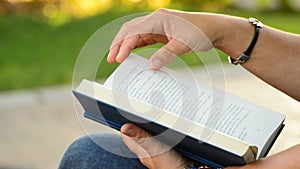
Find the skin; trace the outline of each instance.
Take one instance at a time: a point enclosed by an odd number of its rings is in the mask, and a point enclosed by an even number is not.
[[[121,62],[127,58],[131,51],[136,48],[156,43],[161,43],[165,44],[162,48],[155,53],[149,60],[149,66],[153,69],[158,69],[182,54],[194,51],[205,51],[214,47],[224,52],[235,59],[239,57],[244,50],[248,47],[253,35],[254,29],[247,19],[232,16],[199,12],[195,13],[186,12],[164,9],[159,9],[149,16],[145,18],[141,18],[124,25],[111,45],[110,52],[107,59],[109,63],[117,62]],[[260,34],[257,42],[251,54],[251,58],[246,63],[242,64],[243,67],[264,81],[298,101],[300,101],[300,80],[299,76],[300,72],[300,47],[300,36],[298,35],[285,32],[266,26],[260,29]],[[175,168],[182,169],[191,162],[183,157],[174,150],[168,150],[164,144],[154,139],[145,139],[152,136],[142,129],[132,124],[124,124],[121,129],[122,136],[125,143],[140,159],[143,164],[149,168],[157,169],[164,168]],[[230,169],[279,168],[300,168],[300,162],[296,160],[300,155],[300,144],[265,159],[261,159],[245,166],[233,167],[229,167]],[[207,38],[200,36],[191,36],[185,33],[180,33],[179,29],[176,30],[176,26],[180,27],[183,24],[173,25],[171,23],[177,23],[176,20],[165,19],[156,14],[164,14],[177,17],[177,19],[184,19],[198,28],[204,33]],[[144,22],[159,24],[147,24],[152,30],[156,30],[159,32],[138,32],[142,27]],[[178,37],[190,41],[187,44],[171,36],[179,34]],[[164,153],[157,155],[151,156],[160,149],[167,149]],[[174,32],[168,30],[168,28],[175,28]],[[196,41],[197,45],[193,46]]]

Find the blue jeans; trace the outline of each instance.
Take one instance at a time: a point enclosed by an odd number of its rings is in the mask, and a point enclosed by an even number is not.
[[[136,155],[131,152],[123,142],[121,136],[117,135],[109,134],[92,134],[94,135],[84,136],[78,139],[71,144],[65,153],[59,165],[58,169],[118,169],[122,168],[133,169],[146,169],[146,167],[142,165]],[[117,154],[122,154],[121,156],[110,152],[117,152]]]

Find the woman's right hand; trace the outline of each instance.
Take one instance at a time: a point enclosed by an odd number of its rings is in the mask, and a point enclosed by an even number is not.
[[[133,49],[157,43],[161,43],[165,44],[163,47],[153,54],[149,61],[150,67],[154,69],[159,69],[176,57],[192,51],[206,51],[212,48],[217,42],[219,33],[217,31],[220,26],[216,25],[222,23],[217,21],[221,15],[205,13],[194,13],[163,9],[158,9],[158,10],[148,15],[131,20],[123,25],[113,41],[110,48],[110,52],[107,59],[109,63],[117,62],[121,62],[127,58]]]

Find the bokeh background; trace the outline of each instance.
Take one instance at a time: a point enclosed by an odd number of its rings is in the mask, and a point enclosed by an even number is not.
[[[67,83],[71,81],[73,68],[80,49],[88,38],[98,29],[103,25],[115,19],[128,14],[139,12],[150,12],[160,7],[164,7],[192,11],[205,11],[232,14],[245,17],[253,16],[258,18],[266,24],[270,25],[277,28],[296,33],[300,33],[299,22],[300,0],[191,0],[186,1],[176,0],[0,0],[0,50],[0,91],[47,86],[54,84]]]
[[[74,111],[70,94],[73,70],[76,59],[82,47],[89,37],[103,25],[125,15],[140,12],[150,12],[162,7],[190,11],[203,11],[230,14],[245,17],[256,17],[264,23],[278,29],[294,33],[300,33],[300,0],[170,0],[0,0],[0,168],[56,168],[63,152],[71,141],[84,133],[80,126]],[[106,77],[117,65],[107,66],[98,78]],[[195,66],[193,60],[185,60],[190,66]],[[220,59],[226,60],[225,55],[220,51]],[[296,102],[292,106],[300,108]],[[266,97],[260,99],[266,101]],[[271,108],[275,106],[270,103]]]

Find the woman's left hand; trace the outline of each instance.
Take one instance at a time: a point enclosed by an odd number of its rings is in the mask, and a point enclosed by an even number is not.
[[[124,142],[132,152],[136,154],[140,160],[142,164],[151,169],[166,169],[170,168],[175,169],[182,169],[192,163],[189,160],[178,153],[173,149],[165,144],[159,141],[153,137],[147,132],[141,128],[133,124],[128,123],[122,126],[121,130],[121,134]]]
[[[166,169],[170,168],[175,169],[182,169],[188,166],[193,163],[192,162],[178,153],[173,149],[165,144],[157,140],[153,137],[147,132],[139,127],[135,125],[129,123],[122,126],[121,131],[122,136],[123,140],[130,150],[137,155],[142,163],[147,167],[151,169]],[[271,156],[267,158],[255,161],[249,164],[243,166],[229,167],[225,169],[254,169],[258,168],[263,169],[270,169],[268,168],[277,169],[287,168],[292,169],[300,169],[300,164],[298,160],[300,153],[300,144],[286,150],[279,153]]]

